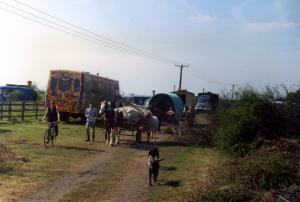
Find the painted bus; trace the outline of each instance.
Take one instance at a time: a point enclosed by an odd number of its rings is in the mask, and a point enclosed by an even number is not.
[[[50,72],[47,89],[46,98],[46,105],[48,106],[51,101],[55,101],[57,105],[58,110],[61,116],[61,120],[66,121],[71,117],[77,118],[80,117],[84,119],[85,110],[91,102],[97,107],[99,106],[100,102],[105,100],[110,102],[115,101],[119,98],[119,82],[115,80],[107,78],[102,77],[98,75],[93,75],[87,72],[81,72],[65,70],[52,70]]]

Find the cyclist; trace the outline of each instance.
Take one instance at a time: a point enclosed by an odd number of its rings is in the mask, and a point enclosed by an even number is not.
[[[92,103],[90,103],[89,108],[87,108],[85,113],[86,121],[86,133],[87,137],[86,142],[90,141],[90,139],[89,128],[91,127],[93,131],[93,137],[95,137],[95,124],[96,118],[98,114],[98,112],[96,108],[94,108]]]
[[[45,114],[42,120],[43,121],[45,121],[46,119],[48,126],[48,137],[50,137],[51,133],[51,130],[53,126],[55,131],[56,137],[58,134],[58,125],[54,123],[61,121],[60,120],[60,115],[58,111],[57,110],[56,106],[55,101],[53,101],[50,103],[50,107],[47,107],[46,110]],[[49,138],[48,139],[49,142]]]

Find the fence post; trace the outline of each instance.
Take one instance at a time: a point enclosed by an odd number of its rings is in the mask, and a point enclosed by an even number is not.
[[[12,110],[11,105],[11,101],[9,101],[8,112],[8,120],[12,119],[11,118],[11,112]]]
[[[24,121],[24,117],[25,107],[25,102],[23,100],[22,105],[22,121]]]
[[[35,109],[36,115],[36,119],[38,119],[38,109],[39,105],[38,107],[38,102],[35,102]]]

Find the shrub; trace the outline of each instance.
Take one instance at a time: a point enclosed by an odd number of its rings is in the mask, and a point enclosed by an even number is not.
[[[239,202],[250,201],[252,198],[251,193],[250,195],[249,190],[243,189],[235,185],[233,186],[225,186],[218,189],[214,189],[204,194],[199,198],[193,201],[210,202]]]
[[[209,170],[210,180],[204,185],[199,183],[197,188],[192,192],[188,201],[208,201],[212,202],[233,201],[250,201],[261,196],[265,191],[276,190],[281,190],[285,187],[289,187],[290,185],[298,182],[297,175],[298,162],[291,153],[284,153],[276,150],[262,149],[257,149],[259,150],[249,152],[245,157],[228,159],[217,167]]]
[[[250,155],[243,158],[240,163],[241,165],[241,169],[239,169],[239,175],[246,186],[252,189],[259,190],[267,190],[278,187],[291,184],[296,180],[297,172],[297,164],[291,162],[288,155],[281,152],[275,151],[267,152],[269,151],[259,150],[261,151],[254,152]]]
[[[7,96],[8,101],[16,101],[21,100],[23,96],[22,93],[18,92],[20,91],[14,90],[10,92],[9,92]]]
[[[291,104],[280,103],[276,103],[270,99],[270,89],[265,93],[257,91],[250,87],[242,89],[236,93],[236,99],[227,107],[220,107],[221,111],[219,113],[219,124],[216,133],[216,140],[218,145],[219,145],[227,151],[233,154],[239,154],[244,152],[239,150],[245,148],[241,147],[246,143],[250,143],[258,137],[263,137],[269,139],[274,139],[286,134],[287,131],[292,132],[291,127],[292,129],[291,123],[294,123],[296,119],[296,114]]]

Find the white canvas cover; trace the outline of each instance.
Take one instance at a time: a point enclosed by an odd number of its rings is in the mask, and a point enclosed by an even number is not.
[[[134,106],[124,106],[126,107],[117,108],[115,109],[119,112],[122,112],[123,114],[123,118],[131,122],[134,122],[140,119],[146,118],[147,116],[151,115],[151,112],[148,110],[144,109],[140,107]]]

